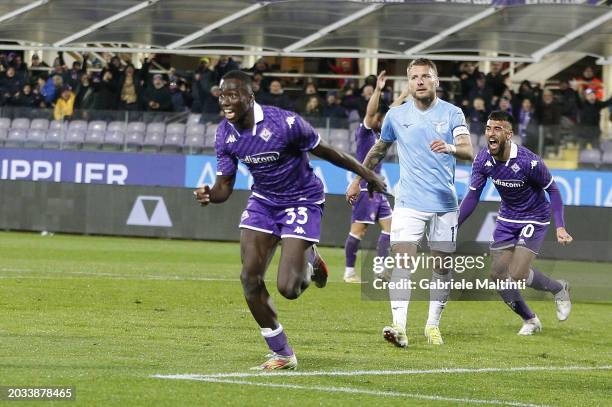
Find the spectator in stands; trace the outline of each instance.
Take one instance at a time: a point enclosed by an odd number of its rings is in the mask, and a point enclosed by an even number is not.
[[[47,73],[43,68],[48,68],[48,66],[45,62],[40,60],[40,58],[37,54],[33,54],[31,59],[30,74],[30,81],[32,84],[36,83],[38,79],[41,75]]]
[[[192,111],[196,113],[202,112],[204,100],[210,92],[211,88],[217,85],[219,80],[217,73],[210,69],[210,59],[207,57],[203,57],[195,71],[192,86],[192,97],[193,101],[192,106]]]
[[[273,79],[270,84],[268,95],[265,96],[264,104],[278,107],[287,110],[293,110],[293,106],[292,102],[282,87],[280,80],[276,79]]]
[[[47,106],[52,106],[55,102],[61,91],[62,86],[64,85],[62,75],[54,75],[49,77],[46,81],[44,85],[41,89],[41,93]]]
[[[12,101],[13,105],[18,107],[35,108],[39,108],[41,99],[39,95],[34,94],[32,91],[32,86],[27,82],[23,87],[21,91],[16,94]]]
[[[92,110],[95,106],[95,90],[91,82],[89,74],[85,74],[80,77],[80,83],[76,90],[75,103],[74,108],[77,110]]]
[[[554,95],[550,89],[547,88],[543,90],[541,99],[536,107],[536,117],[539,124],[543,126],[544,145],[551,145],[555,147],[559,147],[560,140],[559,127],[561,119],[561,107],[554,99]]]
[[[169,90],[162,78],[162,74],[156,74],[153,78],[152,86],[147,86],[144,92],[144,101],[146,105],[146,109],[149,111],[163,111],[167,112],[172,111],[172,98]]]
[[[533,151],[537,151],[538,139],[537,141],[538,133],[537,122],[535,117],[533,104],[530,98],[524,98],[518,113],[518,129],[517,134],[520,139],[522,144]]]
[[[343,75],[353,75],[358,73],[358,68],[357,70],[356,64],[353,59],[349,58],[337,58],[333,64],[332,60],[327,60],[328,65],[328,69],[332,72],[336,74]],[[343,88],[347,83],[347,79],[342,78],[337,81],[337,88]]]
[[[337,91],[329,91],[327,94],[325,103],[322,109],[322,116],[330,119],[334,121],[342,121],[348,117],[346,110],[341,104],[341,100],[339,99]]]
[[[118,94],[117,85],[114,79],[113,74],[110,70],[103,70],[101,73],[103,79],[99,80],[94,79],[94,87],[95,93],[94,110],[99,110],[104,111],[115,110],[117,107],[117,96]]]
[[[482,97],[478,96],[473,100],[472,107],[468,110],[467,119],[469,125],[470,133],[477,136],[477,137],[481,137],[484,133],[489,112],[486,107],[486,102]]]
[[[374,91],[374,87],[367,85],[362,88],[361,96],[357,97],[346,98],[343,102],[343,106],[348,110],[356,110],[358,113],[361,121],[365,116],[366,110],[368,102],[372,95]]]
[[[119,97],[119,110],[135,111],[139,109],[140,103],[140,96],[142,92],[141,82],[142,83],[140,72],[137,72],[135,68],[132,64],[128,64],[125,69],[121,74],[119,88],[120,92]],[[148,64],[145,68],[143,64],[143,69],[145,76],[148,71]]]
[[[597,100],[602,100],[604,96],[603,89],[603,84],[601,79],[596,76],[594,70],[591,66],[587,66],[583,71],[582,75],[574,79],[577,83],[577,90],[580,95],[585,95],[585,90],[589,88],[593,89]]]
[[[533,103],[534,102],[538,99],[531,84],[528,80],[525,80],[521,82],[518,92],[518,97],[521,101],[526,98],[527,98],[531,99]]]
[[[310,96],[310,97],[306,104],[305,109],[303,114],[307,117],[312,118],[317,118],[321,117],[322,111],[322,107],[320,103],[320,98],[317,96]]]
[[[510,101],[511,100],[506,97],[502,97],[499,101],[498,110],[503,111],[513,116],[513,108]]]
[[[306,112],[306,107],[312,97],[319,99],[317,105],[321,108],[323,104],[318,92],[316,85],[313,83],[307,83],[304,88],[303,93],[297,100],[295,105],[296,107],[296,112],[301,114]]]
[[[270,77],[263,76],[263,74],[271,71],[268,64],[263,58],[259,58],[251,68],[247,70],[253,73],[253,80],[260,82],[260,88],[265,89],[269,88],[270,82]]]
[[[186,84],[182,79],[177,82],[170,82],[169,86],[169,90],[170,90],[173,109],[171,109],[175,112],[183,112],[188,111],[192,101],[190,92],[187,88]]]
[[[474,99],[477,97],[481,98],[485,103],[487,111],[491,109],[491,104],[494,103],[493,98],[493,94],[490,89],[486,87],[486,81],[485,77],[482,73],[478,73],[474,76],[475,80],[475,86],[468,95],[469,104],[473,104]]]
[[[476,86],[476,77],[479,73],[479,72],[475,64],[471,62],[464,62],[459,65],[459,71],[458,76],[460,80],[461,86],[461,102],[463,106],[469,105],[469,96],[472,91]]]
[[[204,105],[202,111],[203,115],[213,121],[218,117],[222,115],[222,112],[219,105],[218,99],[221,93],[219,86],[215,85],[210,90],[210,92],[206,92],[206,97],[204,101]]]
[[[561,106],[561,112],[562,116],[573,123],[577,122],[578,107],[580,102],[580,99],[576,91],[570,87],[568,80],[561,80],[559,83],[559,102]]]
[[[72,89],[69,85],[65,85],[62,89],[59,97],[55,105],[54,112],[54,120],[64,120],[72,118],[74,110],[75,96]]]
[[[584,100],[581,104],[579,111],[579,143],[582,148],[590,146],[598,148],[601,131],[600,130],[600,115],[601,109],[605,108],[611,105],[612,97],[605,101],[601,101],[597,100],[596,92],[593,88],[587,87],[584,92]]]
[[[490,70],[487,74],[485,78],[486,86],[494,97],[500,98],[506,88],[504,75],[502,74],[503,62],[492,62],[490,66]],[[491,103],[494,104],[494,102]]]
[[[228,72],[234,70],[239,70],[240,68],[239,64],[230,57],[226,56],[221,56],[215,66],[214,71],[216,75],[216,78],[221,78]]]
[[[15,67],[9,66],[6,71],[0,74],[0,89],[3,95],[4,102],[10,104],[12,99],[19,93],[23,86],[23,84],[16,75]]]

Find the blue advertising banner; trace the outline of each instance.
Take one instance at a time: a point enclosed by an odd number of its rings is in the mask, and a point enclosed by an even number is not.
[[[33,149],[0,149],[0,180],[23,180],[40,181],[103,184],[164,186],[184,186],[185,159],[183,155],[156,154],[118,153]]]
[[[193,188],[205,184],[213,184],[216,176],[216,156],[136,153],[124,153],[31,149],[0,149],[0,180],[22,180],[58,182],[177,187]],[[552,170],[566,205],[612,207],[612,171],[586,171]],[[322,160],[313,160],[311,164],[315,172],[323,182],[327,194],[344,194],[346,188],[353,178],[352,174]],[[396,194],[399,180],[399,165],[392,163],[385,163],[382,169],[382,173],[392,193]],[[469,182],[470,166],[457,166],[455,180],[458,195],[460,199],[464,196]],[[246,167],[240,163],[236,181],[235,189],[249,190],[253,181]],[[487,201],[499,201],[499,197],[492,183],[488,182],[480,199]]]
[[[612,172],[606,171],[587,171],[551,170],[559,187],[566,205],[585,206],[597,206],[612,207]],[[185,187],[196,187],[203,184],[212,184],[215,178],[216,158],[212,156],[187,156],[185,178]],[[352,179],[352,174],[322,160],[313,160],[311,164],[316,173],[323,182],[326,193],[335,194],[343,194]],[[470,166],[461,165],[456,168],[455,182],[459,200],[465,195],[468,185],[471,170]],[[382,169],[382,174],[394,195],[398,186],[399,178],[399,164],[385,163]],[[249,189],[252,183],[252,179],[246,167],[240,164],[235,189]],[[487,201],[499,201],[500,197],[490,180],[482,193],[481,199]]]

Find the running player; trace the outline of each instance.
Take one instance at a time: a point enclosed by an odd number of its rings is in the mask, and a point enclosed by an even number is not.
[[[400,185],[393,212],[391,230],[392,254],[410,258],[416,255],[418,245],[426,229],[432,256],[439,258],[434,262],[437,266],[447,263],[439,259],[455,252],[457,223],[457,199],[454,183],[456,158],[472,161],[473,151],[464,115],[458,107],[437,98],[436,89],[439,84],[437,69],[434,63],[427,59],[416,59],[410,63],[407,70],[409,92],[412,98],[402,105],[390,109],[384,119],[380,138],[368,152],[364,165],[371,169],[375,168],[385,156],[391,144],[397,140],[400,169]],[[384,327],[383,332],[384,338],[399,347],[407,347],[406,327],[410,290],[390,290],[393,325]],[[430,290],[429,314],[424,333],[429,343],[439,345],[444,344],[439,328],[440,317],[450,294],[450,289]],[[409,279],[414,265],[396,264],[391,276],[392,281]],[[437,286],[450,286],[443,283],[451,280],[451,269],[435,268],[432,273],[433,283]],[[347,191],[347,200],[354,202],[359,193],[359,185],[353,182]]]
[[[501,204],[491,245],[492,261],[491,278],[505,280],[508,276],[514,280],[526,280],[526,285],[537,290],[550,292],[554,295],[558,321],[567,320],[571,310],[568,282],[561,280],[554,280],[532,267],[532,263],[541,246],[550,222],[551,206],[556,228],[557,241],[564,246],[573,240],[565,228],[562,198],[554,180],[541,158],[527,149],[512,142],[513,130],[513,117],[502,110],[490,113],[486,126],[485,133],[489,148],[481,150],[473,164],[469,190],[460,207],[459,226],[467,219],[476,207],[488,177],[490,177],[501,197]],[[499,290],[500,295],[509,307],[523,319],[523,325],[519,331],[518,335],[529,335],[541,331],[542,325],[537,316],[530,310],[517,289]],[[544,191],[550,196],[550,204],[546,199]]]
[[[282,246],[277,281],[278,291],[287,299],[296,299],[307,287],[312,279],[318,287],[326,286],[327,270],[314,245],[320,238],[320,225],[325,197],[322,183],[309,164],[308,151],[336,165],[354,172],[368,181],[368,187],[373,191],[385,192],[385,185],[378,175],[364,167],[350,155],[333,149],[323,141],[314,129],[298,115],[275,107],[261,106],[255,102],[250,77],[242,71],[229,71],[221,81],[219,103],[225,115],[216,132],[217,176],[212,188],[206,185],[193,192],[202,205],[225,202],[232,193],[239,161],[247,166],[253,177],[252,193],[240,220],[242,269],[241,280],[245,297],[251,313],[261,328],[261,332],[272,353],[268,360],[255,369],[296,369],[297,359],[278,320],[264,281],[264,275],[278,244],[282,239]]]
[[[345,265],[344,282],[357,283],[361,281],[355,272],[355,265],[360,243],[366,233],[368,226],[378,221],[382,230],[377,243],[377,256],[384,257],[388,255],[390,244],[390,230],[392,210],[384,194],[375,193],[371,198],[367,190],[367,183],[362,180],[360,184],[361,193],[352,207],[351,228],[345,243],[345,255],[346,261]],[[375,90],[367,104],[366,115],[363,122],[355,131],[356,157],[362,163],[370,149],[380,137],[381,126],[387,110],[386,106],[380,103],[381,94],[386,82],[386,72],[382,71],[378,76]],[[404,91],[390,106],[393,107],[401,104],[408,95]],[[373,169],[377,173],[381,173],[382,161]]]

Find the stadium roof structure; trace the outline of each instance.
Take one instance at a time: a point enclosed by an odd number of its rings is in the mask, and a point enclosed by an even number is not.
[[[0,49],[24,50],[37,49],[73,51],[150,52],[195,55],[248,55],[298,57],[337,57],[407,59],[423,56],[439,60],[499,60],[535,63],[547,54],[570,51],[598,57],[598,63],[612,64],[612,8],[596,0],[453,0],[325,1],[309,0],[275,1],[216,0],[13,0],[0,2]]]

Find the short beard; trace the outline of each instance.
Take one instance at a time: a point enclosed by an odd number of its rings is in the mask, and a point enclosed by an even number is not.
[[[415,91],[415,94],[413,96],[414,99],[419,101],[425,105],[430,105],[434,100],[436,96],[435,92],[432,92],[427,95],[428,96],[421,97],[417,97]]]

